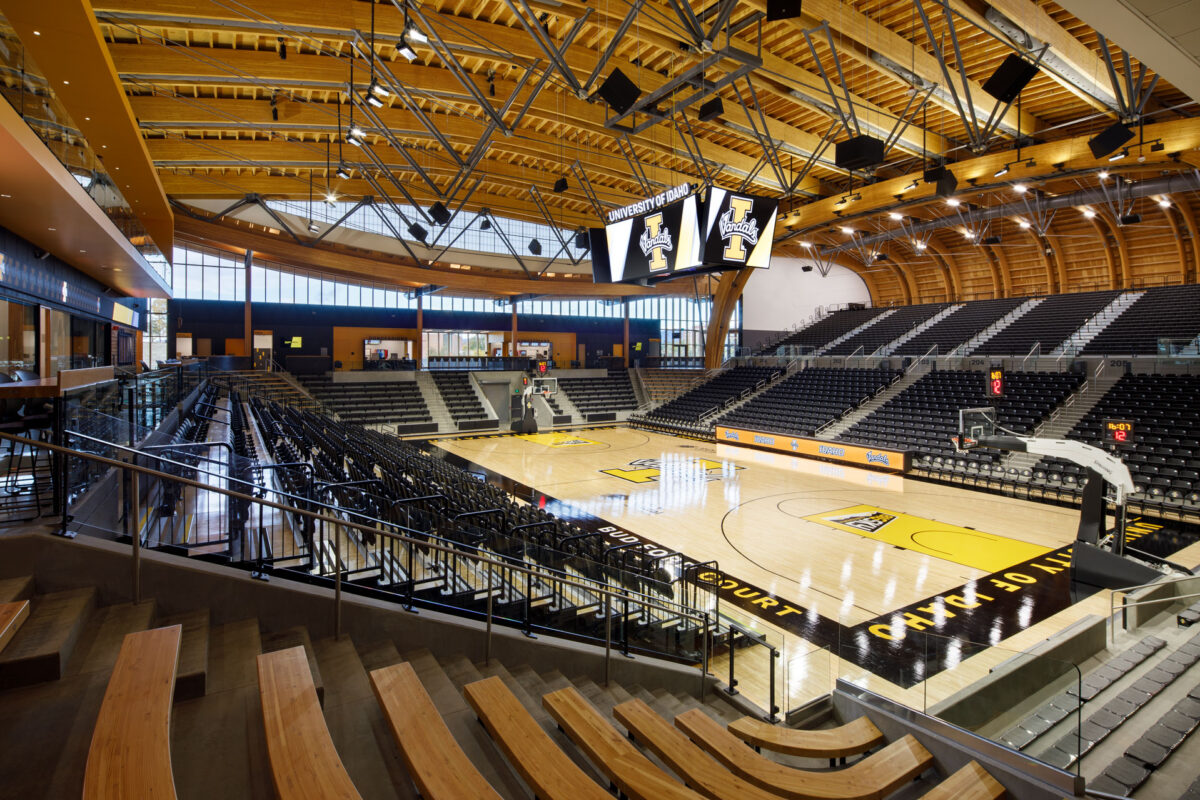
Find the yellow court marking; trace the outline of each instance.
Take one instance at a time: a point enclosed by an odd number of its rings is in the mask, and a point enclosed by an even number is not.
[[[538,444],[554,447],[564,447],[594,445],[600,444],[599,442],[566,432],[549,432],[534,434],[524,434],[517,437]]]
[[[807,516],[804,519],[832,528],[852,533],[909,550],[927,554],[956,563],[990,572],[995,572],[1049,552],[1049,548],[993,534],[867,505],[858,505]]]
[[[736,471],[745,468],[730,461],[716,461],[704,458],[674,454],[667,454],[660,458],[645,458],[631,461],[628,469],[616,468],[599,470],[605,474],[635,483],[647,483],[658,482],[664,478],[677,483],[688,483],[714,481],[733,476]]]

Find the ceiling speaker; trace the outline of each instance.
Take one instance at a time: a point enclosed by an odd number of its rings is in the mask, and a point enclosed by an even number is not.
[[[838,167],[850,170],[861,169],[879,164],[884,160],[884,141],[867,135],[860,135],[835,144],[835,163]]]
[[[766,17],[768,22],[784,19],[795,18],[801,16],[801,0],[767,0]]]
[[[951,170],[947,169],[943,169],[942,174],[936,181],[936,195],[944,197],[952,195],[956,190],[958,183],[957,178]]]
[[[1131,225],[1140,223],[1142,220],[1140,214],[1132,214],[1122,215],[1119,219],[1120,226]]]
[[[925,170],[923,174],[923,181],[926,183],[935,183],[942,178],[947,171],[947,168],[943,165],[938,165]]]
[[[1090,140],[1088,144],[1094,158],[1101,158],[1113,152],[1135,136],[1135,132],[1119,121],[1102,131]]]
[[[619,114],[624,114],[634,105],[641,93],[637,86],[618,68],[614,69],[598,89],[598,93],[603,100]]]
[[[588,250],[590,247],[590,234],[586,228],[582,228],[575,232],[575,248],[581,250]]]
[[[1002,103],[1010,103],[1015,100],[1021,91],[1032,79],[1038,72],[1038,68],[1030,62],[1015,54],[1009,54],[994,73],[982,86],[983,91]]]
[[[698,110],[698,119],[703,122],[711,121],[723,113],[723,103],[720,97],[716,96],[701,105]]]
[[[446,206],[439,201],[434,203],[430,208],[430,215],[434,222],[440,225],[445,225],[451,220],[451,214]]]
[[[418,223],[413,223],[408,226],[408,231],[413,238],[425,244],[427,240],[428,231]]]

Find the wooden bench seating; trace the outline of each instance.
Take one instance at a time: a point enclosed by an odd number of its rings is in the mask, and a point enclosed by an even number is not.
[[[884,743],[884,736],[865,715],[836,728],[815,730],[797,730],[771,724],[752,717],[744,717],[728,724],[728,731],[743,741],[756,747],[794,756],[816,758],[842,758],[863,753]]]
[[[85,800],[116,798],[144,798],[151,800],[176,798],[170,751],[170,718],[182,629],[178,625],[127,634],[124,639],[108,683],[92,736],[86,764],[82,795]]]
[[[384,712],[396,743],[403,757],[409,773],[423,797],[429,800],[458,800],[462,798],[476,798],[480,800],[499,800],[500,796],[479,772],[458,744],[428,694],[411,664],[405,662],[371,671],[370,678],[376,697]]]
[[[614,706],[613,715],[629,732],[631,737],[652,752],[683,780],[687,786],[713,800],[774,800],[776,796],[742,779],[712,759],[665,719],[644,702],[637,698]]]
[[[630,800],[699,800],[702,796],[674,780],[657,767],[605,719],[602,714],[574,689],[569,687],[542,696],[543,706],[569,737],[604,775],[610,779]]]
[[[1002,785],[977,762],[971,761],[922,796],[922,800],[998,800],[1006,796],[1006,791]]]
[[[298,646],[257,656],[258,680],[265,735],[274,787],[279,800],[305,799],[356,800],[360,797],[344,767],[331,739],[317,696],[304,647]]]
[[[28,599],[0,604],[0,651],[4,648],[20,628],[29,615],[30,605]]]
[[[465,698],[493,740],[540,800],[612,800],[612,796],[579,768],[553,741],[499,677],[494,676],[464,686]]]
[[[780,796],[810,800],[874,800],[885,797],[918,776],[932,765],[932,757],[911,735],[907,735],[872,755],[844,769],[832,772],[819,772],[795,769],[764,758],[699,709],[693,709],[676,717],[675,724],[700,747],[729,769],[752,783]]]

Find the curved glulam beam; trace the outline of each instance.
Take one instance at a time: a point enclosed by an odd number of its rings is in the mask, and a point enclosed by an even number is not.
[[[1195,215],[1185,197],[1178,195],[1171,195],[1172,204],[1181,214],[1187,229],[1191,252],[1191,269],[1184,274],[1184,283],[1191,283],[1200,280],[1200,241]]]

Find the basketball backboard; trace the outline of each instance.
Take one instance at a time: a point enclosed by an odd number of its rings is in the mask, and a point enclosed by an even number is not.
[[[558,390],[557,377],[536,377],[533,380],[534,393],[539,393],[553,395],[557,394]]]
[[[994,407],[982,407],[978,408],[959,409],[959,425],[955,445],[958,450],[968,450],[978,445],[980,439],[993,436],[996,430],[996,411]]]

